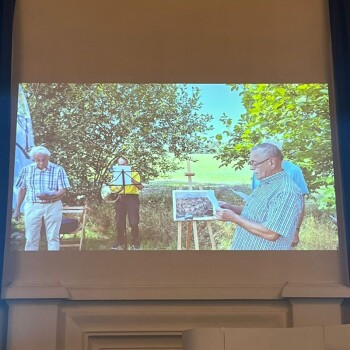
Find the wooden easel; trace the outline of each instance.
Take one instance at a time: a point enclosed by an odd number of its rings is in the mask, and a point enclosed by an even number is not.
[[[197,225],[197,221],[193,220],[186,221],[187,226],[186,237],[186,250],[190,250],[190,246],[192,233],[193,230],[193,234],[195,250],[199,250],[199,243]],[[191,171],[190,164],[190,160],[188,159],[186,160],[187,166],[187,171],[185,175],[188,179],[188,189],[191,190],[193,189],[192,178],[196,174]],[[206,225],[208,229],[209,234],[212,248],[212,250],[216,250],[216,246],[213,234],[212,228],[211,221],[206,221]],[[178,220],[178,239],[177,250],[182,250],[182,246],[181,242],[182,238],[182,226],[183,222]],[[201,190],[204,188],[200,185],[199,188]]]

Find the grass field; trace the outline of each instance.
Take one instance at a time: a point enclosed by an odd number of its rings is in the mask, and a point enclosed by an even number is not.
[[[191,172],[196,173],[192,180],[194,184],[227,184],[250,185],[251,181],[251,171],[248,166],[247,166],[240,170],[235,170],[231,167],[220,167],[220,162],[214,158],[212,154],[195,154],[190,157],[194,160],[190,162]],[[182,164],[182,168],[172,173],[167,174],[167,177],[158,178],[158,179],[151,182],[150,185],[156,184],[160,182],[163,183],[187,183],[189,179],[184,175],[187,171],[187,164],[184,160]]]

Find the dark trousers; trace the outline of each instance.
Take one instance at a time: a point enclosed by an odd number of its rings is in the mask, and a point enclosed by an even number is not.
[[[117,245],[124,245],[126,242],[126,218],[128,218],[129,225],[131,229],[132,240],[132,244],[136,246],[140,246],[139,233],[139,229],[138,225],[140,220],[139,213],[140,204],[138,195],[120,195],[116,203],[116,217],[117,239]]]

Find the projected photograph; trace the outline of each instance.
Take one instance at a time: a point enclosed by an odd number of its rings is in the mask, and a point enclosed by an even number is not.
[[[206,220],[213,219],[212,228],[216,250],[292,250],[338,250],[338,237],[328,88],[327,84],[129,84],[21,83],[19,87],[14,169],[13,208],[10,237],[10,249],[15,251],[60,250],[177,250],[178,221],[197,220],[200,250],[209,250],[213,247],[207,233]],[[278,243],[271,243],[267,238],[254,235],[242,220],[267,227]],[[214,210],[208,192],[218,201],[218,213]],[[195,191],[203,191],[204,197],[193,198]],[[195,249],[193,241],[181,249]]]
[[[209,220],[216,220],[214,213],[215,208],[218,206],[217,201],[214,194],[211,190],[204,191],[200,190],[173,190],[173,207],[174,221]]]

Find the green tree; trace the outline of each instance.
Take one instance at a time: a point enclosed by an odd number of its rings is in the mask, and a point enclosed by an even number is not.
[[[242,85],[232,85],[232,90],[240,91],[240,95],[246,111],[235,125],[231,117],[224,115],[221,119],[227,129],[216,137],[220,144],[220,151],[217,157],[224,166],[232,166],[239,169],[247,162],[250,150],[254,145],[268,138],[272,138],[283,141],[283,153],[286,159],[293,161],[302,168],[310,190],[314,192],[322,187],[328,188],[328,198],[324,198],[327,207],[334,207],[334,171],[332,159],[332,151],[328,91],[327,84],[246,84]],[[329,196],[331,191],[333,195]]]
[[[121,154],[128,157],[134,168],[140,172],[144,182],[177,169],[178,160],[199,149],[199,135],[207,130],[211,115],[200,115],[199,91],[195,89],[189,90],[185,85],[169,84],[23,84],[31,113],[36,144],[43,144],[52,151],[54,161],[64,166],[72,184],[72,193],[97,194],[102,183],[108,179],[110,168]]]

